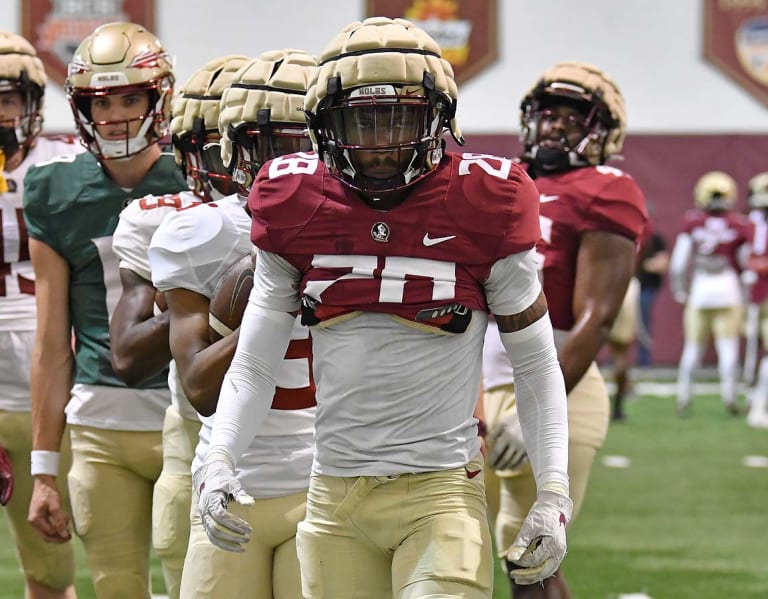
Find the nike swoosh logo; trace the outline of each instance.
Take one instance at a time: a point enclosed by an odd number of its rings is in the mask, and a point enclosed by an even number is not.
[[[425,233],[423,240],[423,245],[429,247],[455,238],[457,236],[453,235],[442,237],[430,238],[428,233]]]
[[[465,468],[465,471],[469,479],[472,479],[479,475],[482,471],[483,470],[479,470],[471,471]]]
[[[540,203],[546,203],[551,202],[557,200],[560,196],[558,195],[554,195],[540,194]]]

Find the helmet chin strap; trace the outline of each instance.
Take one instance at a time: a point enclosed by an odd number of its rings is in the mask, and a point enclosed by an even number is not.
[[[136,136],[127,140],[106,140],[99,134],[95,127],[91,126],[92,133],[98,144],[102,154],[108,158],[127,158],[142,151],[147,148],[150,144],[147,133],[153,122],[153,118],[146,118],[142,124]]]

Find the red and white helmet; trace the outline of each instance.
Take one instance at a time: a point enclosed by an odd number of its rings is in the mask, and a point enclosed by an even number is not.
[[[68,74],[65,84],[65,91],[71,106],[82,142],[94,155],[103,160],[125,158],[136,154],[156,143],[168,133],[174,82],[172,59],[167,53],[159,40],[142,26],[127,21],[101,25],[79,45],[68,67]],[[142,123],[137,136],[123,140],[107,140],[99,135],[95,125],[111,124],[106,122],[94,123],[91,114],[91,102],[94,97],[147,90],[150,94],[150,107],[148,113],[141,118]],[[120,121],[128,128],[129,121]]]
[[[464,142],[455,119],[458,92],[451,65],[441,57],[441,48],[427,33],[407,20],[373,17],[346,26],[319,56],[317,76],[307,92],[306,107],[313,143],[332,174],[351,187],[373,198],[411,185],[432,172],[443,156],[445,130],[449,129],[458,144]],[[380,157],[382,167],[365,167],[360,159],[365,156]]]

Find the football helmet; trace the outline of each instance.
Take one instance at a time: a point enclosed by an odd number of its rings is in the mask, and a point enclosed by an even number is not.
[[[248,56],[232,55],[213,59],[192,74],[173,100],[170,129],[176,161],[183,173],[191,190],[207,202],[235,192],[230,174],[221,162],[220,139],[218,127],[219,112],[222,95],[230,85],[236,71],[248,61]]]
[[[302,151],[311,151],[312,147],[307,131],[306,119],[304,115],[304,96],[316,69],[316,58],[301,50],[286,49],[266,52],[244,64],[234,76],[231,85],[222,96],[218,126],[221,137],[221,158],[242,195],[247,195],[259,169],[265,162],[280,155]]]
[[[693,192],[695,205],[702,210],[713,212],[729,210],[734,206],[737,200],[738,191],[736,181],[728,174],[722,171],[712,171],[706,173],[699,178],[695,185]]]
[[[13,154],[20,147],[25,150],[30,147],[42,129],[43,115],[43,103],[47,77],[42,62],[37,55],[35,48],[24,38],[12,33],[0,32],[0,93],[11,92],[20,92],[23,103],[23,114],[18,118],[0,120],[0,149],[7,155]]]
[[[458,93],[451,65],[442,57],[439,45],[425,32],[407,20],[372,17],[348,25],[332,41],[319,58],[318,72],[307,93],[306,106],[312,140],[315,148],[331,173],[346,184],[375,200],[381,195],[413,184],[432,172],[443,156],[445,128],[449,129],[458,145],[464,142],[455,117]]]
[[[103,160],[126,158],[139,153],[158,141],[168,133],[174,82],[172,58],[168,55],[160,41],[142,26],[125,21],[101,25],[78,46],[68,67],[68,74],[65,84],[65,91],[71,107],[82,142],[91,153]],[[91,113],[91,103],[94,98],[108,95],[148,91],[150,98],[148,113],[140,118],[141,126],[137,135],[120,140],[106,140],[97,132],[97,126],[120,124],[128,129],[130,120],[94,122]]]
[[[750,209],[768,208],[768,172],[764,172],[756,175],[749,180],[748,185],[748,204]]]
[[[527,93],[521,102],[521,141],[524,147],[523,158],[542,172],[558,172],[572,168],[602,164],[620,152],[624,141],[626,125],[626,114],[623,96],[615,82],[604,72],[591,64],[576,62],[561,62],[547,70]],[[580,115],[574,118],[583,133],[575,144],[563,136],[558,140],[545,140],[540,138],[540,124],[557,106],[567,106],[575,109]]]

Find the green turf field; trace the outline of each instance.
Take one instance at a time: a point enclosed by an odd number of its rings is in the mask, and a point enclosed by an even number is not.
[[[768,599],[768,468],[744,466],[745,456],[768,456],[768,430],[749,429],[742,418],[728,416],[715,396],[698,396],[695,401],[691,418],[682,420],[675,417],[671,398],[644,397],[628,405],[628,421],[613,425],[594,470],[584,509],[569,533],[569,552],[564,568],[575,599],[640,599],[646,596],[655,599]],[[17,599],[24,596],[4,523],[0,528],[0,599]],[[77,586],[80,599],[94,598],[80,554]],[[628,458],[629,466],[620,468],[605,466],[601,460],[612,455]],[[497,571],[495,599],[509,597],[503,575]],[[157,563],[153,566],[156,592],[163,592]]]

